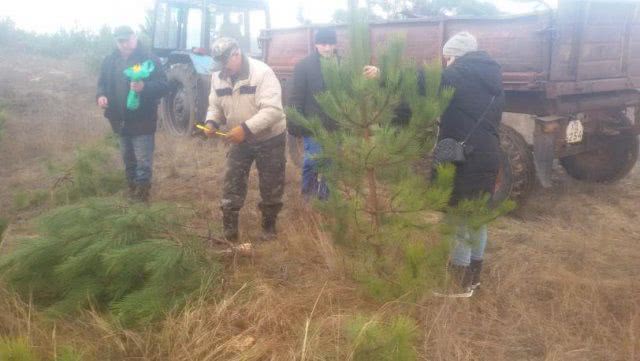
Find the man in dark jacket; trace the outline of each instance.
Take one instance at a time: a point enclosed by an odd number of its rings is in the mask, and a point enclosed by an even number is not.
[[[332,131],[337,129],[338,125],[336,121],[328,117],[323,111],[315,98],[317,94],[326,90],[321,67],[321,58],[331,58],[337,56],[337,35],[335,30],[331,28],[322,28],[317,31],[315,37],[315,51],[298,63],[295,67],[288,96],[288,105],[294,108],[307,118],[317,115],[327,130]],[[302,194],[307,199],[314,197],[323,200],[327,199],[329,192],[326,183],[319,174],[317,156],[321,151],[320,145],[311,137],[311,133],[303,127],[293,122],[287,122],[288,134],[303,138],[304,146],[304,159],[302,173]],[[366,66],[363,70],[363,76],[374,79],[378,74],[378,68],[371,66]]]
[[[104,111],[104,115],[109,121],[114,132],[119,135],[121,151],[125,167],[126,176],[128,181],[130,199],[144,202],[148,202],[151,185],[153,158],[157,117],[157,109],[159,101],[168,89],[167,79],[159,59],[148,52],[139,45],[136,36],[131,28],[127,26],[122,26],[114,29],[114,36],[117,43],[117,49],[103,60],[98,82],[96,99],[98,104]],[[154,64],[154,69],[148,78],[133,82],[123,73],[126,69],[143,63],[150,59]],[[127,109],[127,97],[130,90],[137,92],[140,100],[138,108],[134,110]]]
[[[441,117],[439,139],[452,138],[461,142],[471,133],[467,146],[470,151],[465,162],[456,165],[452,203],[457,204],[460,200],[475,199],[485,194],[492,194],[500,165],[501,151],[498,132],[505,100],[502,84],[501,67],[486,52],[478,51],[477,41],[471,34],[464,32],[455,35],[444,45],[443,54],[448,64],[442,75],[442,83],[455,89],[454,95],[447,109]],[[462,278],[462,295],[471,296],[479,284],[479,279],[487,238],[487,229],[486,225],[477,230],[463,223],[458,228],[456,238],[457,244],[452,254],[451,265]],[[478,121],[482,122],[473,130]]]
[[[315,36],[315,51],[310,55],[300,61],[295,67],[287,103],[306,117],[315,115],[319,117],[326,129],[334,131],[337,127],[337,123],[323,112],[315,98],[315,95],[325,90],[325,86],[321,68],[321,57],[329,58],[336,56],[336,50],[337,38],[335,30],[327,28],[318,30]],[[323,200],[328,197],[328,189],[326,183],[319,175],[316,157],[321,150],[320,146],[311,136],[310,132],[298,124],[289,121],[287,125],[289,134],[299,137],[303,137],[304,147],[304,160],[302,170],[302,187],[301,192],[306,199],[313,197]]]

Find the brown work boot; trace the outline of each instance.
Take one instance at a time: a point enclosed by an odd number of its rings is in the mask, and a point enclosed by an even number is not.
[[[239,211],[223,211],[223,232],[225,240],[232,242],[237,242],[239,234],[238,228],[239,220]]]

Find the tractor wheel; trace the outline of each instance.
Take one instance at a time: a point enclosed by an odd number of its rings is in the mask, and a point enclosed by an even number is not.
[[[587,152],[559,159],[561,164],[570,176],[579,180],[593,182],[614,182],[624,177],[632,170],[638,159],[639,143],[638,137],[634,135],[619,133],[621,134],[609,135],[601,134],[599,135],[602,146],[597,149]],[[612,118],[614,124],[620,127],[627,127],[631,125],[631,121],[622,113],[618,113]]]
[[[196,100],[197,95],[196,90],[197,80],[197,76],[191,66],[187,64],[173,64],[167,72],[167,77],[169,85],[169,93],[161,100],[161,115],[164,129],[174,136],[184,136],[191,135],[196,122],[197,105]]]
[[[502,151],[502,159],[501,166],[496,181],[493,198],[494,203],[498,203],[508,199],[516,201],[519,205],[523,203],[534,187],[536,182],[533,155],[530,147],[522,136],[517,131],[510,127],[504,124],[500,126],[500,140]]]

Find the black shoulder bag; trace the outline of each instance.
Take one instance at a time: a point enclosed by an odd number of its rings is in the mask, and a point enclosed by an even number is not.
[[[466,146],[466,144],[473,134],[484,120],[486,114],[495,101],[496,96],[493,96],[490,103],[486,108],[472,129],[462,142],[460,142],[452,138],[446,138],[441,140],[437,143],[433,152],[433,161],[435,165],[446,163],[455,163],[459,164],[465,162],[469,151]]]

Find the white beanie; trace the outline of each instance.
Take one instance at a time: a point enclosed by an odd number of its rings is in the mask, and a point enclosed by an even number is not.
[[[460,57],[470,52],[477,51],[478,47],[477,41],[475,37],[471,34],[467,32],[460,32],[455,35],[448,40],[445,44],[443,48],[443,56],[449,56]]]

